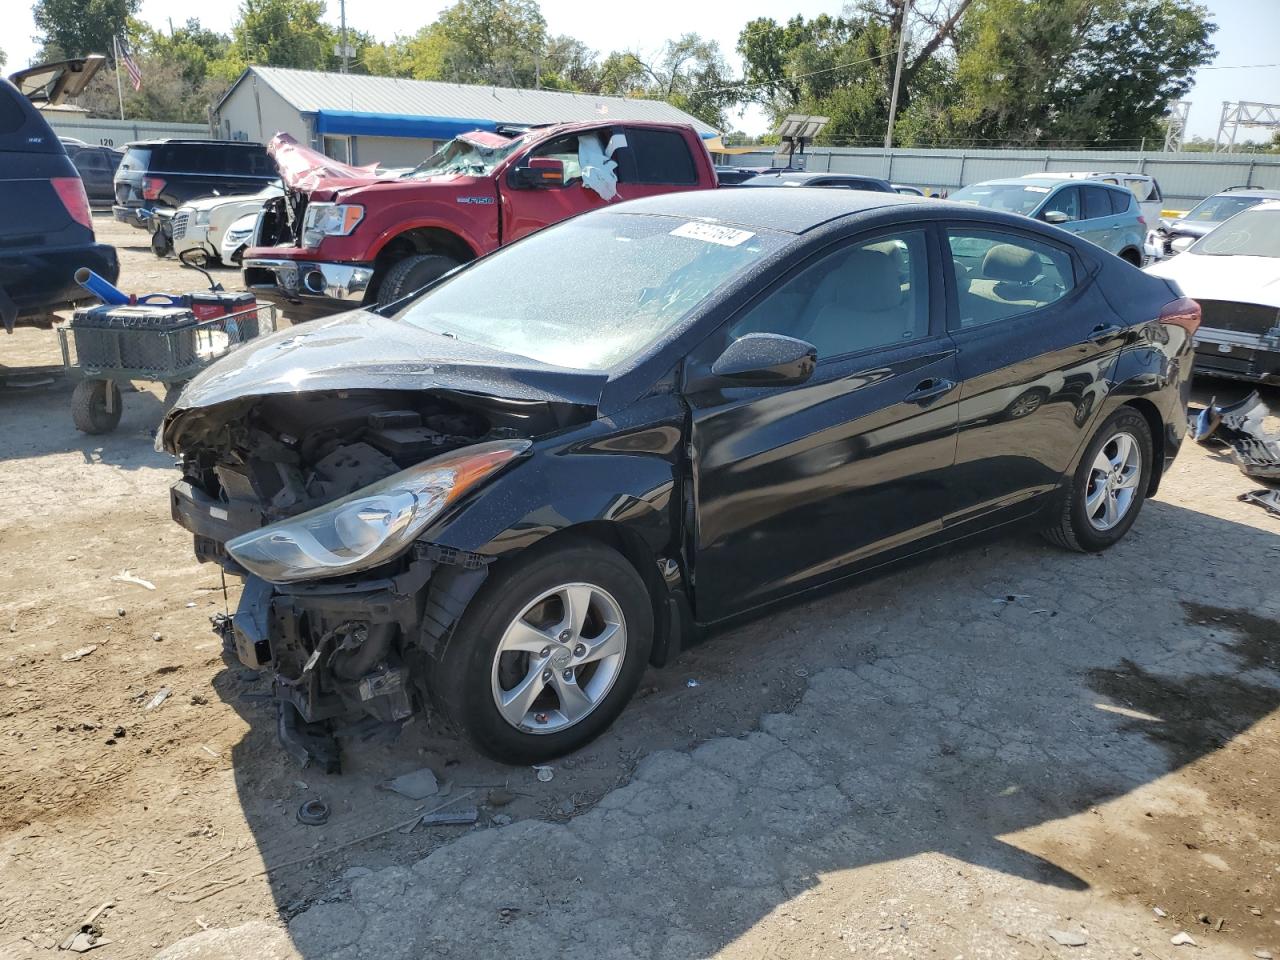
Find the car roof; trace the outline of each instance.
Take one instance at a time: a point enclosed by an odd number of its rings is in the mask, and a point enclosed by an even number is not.
[[[779,171],[775,172],[758,174],[758,179],[765,180],[773,179],[801,183],[805,183],[817,179],[836,179],[843,178],[874,182],[882,182],[878,177],[853,173],[848,173],[824,171]]]
[[[1074,172],[1050,171],[1048,172],[1040,172],[1023,175],[1022,179],[1061,180],[1072,179],[1076,180],[1083,179],[1092,179],[1106,177],[1124,177],[1147,180],[1153,179],[1150,175],[1131,171],[1094,171]]]
[[[1234,197],[1241,196],[1253,198],[1259,198],[1263,201],[1280,199],[1280,190],[1259,188],[1234,188],[1221,191],[1212,196],[1217,197]]]
[[[1037,174],[1022,177],[990,180],[968,185],[973,186],[1005,185],[1055,187],[1071,184],[1081,178],[1071,178],[1046,174]],[[1127,194],[1131,192],[1119,185],[1096,182],[1089,185],[1110,190],[1120,190]]]
[[[207,138],[155,138],[157,139],[140,140],[127,143],[125,147],[148,147],[161,145],[180,144],[212,145],[242,148],[250,148],[265,149],[264,145],[258,142],[231,140],[219,140]]]
[[[839,218],[894,206],[940,206],[943,202],[886,192],[833,190],[821,187],[798,187],[786,190],[703,190],[666,194],[628,202],[618,210],[630,214],[646,214],[723,222],[754,229],[800,234]]]

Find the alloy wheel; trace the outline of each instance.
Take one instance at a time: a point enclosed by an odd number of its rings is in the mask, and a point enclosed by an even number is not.
[[[1085,511],[1091,525],[1098,531],[1110,531],[1126,517],[1137,499],[1138,486],[1141,480],[1142,468],[1141,448],[1134,436],[1126,432],[1119,432],[1111,437],[1100,449],[1091,467],[1085,498]]]
[[[500,640],[492,663],[491,684],[495,705],[505,721],[525,733],[546,734],[560,732],[584,720],[604,701],[621,671],[627,651],[626,622],[619,603],[605,589],[589,583],[576,582],[557,586],[534,598],[506,628]]]

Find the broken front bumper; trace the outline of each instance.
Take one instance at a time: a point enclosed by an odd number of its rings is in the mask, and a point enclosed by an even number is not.
[[[353,264],[304,261],[280,258],[253,257],[243,259],[245,286],[260,296],[278,303],[295,305],[306,303],[344,307],[358,306],[363,301],[373,276],[373,264]]]

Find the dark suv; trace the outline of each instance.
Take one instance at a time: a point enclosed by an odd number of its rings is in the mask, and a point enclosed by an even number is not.
[[[279,174],[262,144],[237,141],[162,139],[129,144],[114,177],[115,203],[112,208],[116,219],[149,231],[155,230],[150,211],[158,207],[176,209],[191,200],[212,196],[256,193],[278,178]]]
[[[0,320],[10,332],[18,318],[45,318],[51,311],[93,296],[74,282],[74,272],[86,266],[114,283],[120,270],[113,247],[95,242],[90,209],[84,186],[64,147],[32,101],[56,104],[80,91],[104,60],[98,56],[33,67],[0,81],[0,208],[5,212],[0,218]]]

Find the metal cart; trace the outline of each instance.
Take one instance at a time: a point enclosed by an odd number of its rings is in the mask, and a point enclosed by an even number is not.
[[[166,385],[165,410],[171,406],[182,386],[204,368],[257,336],[275,331],[277,314],[273,305],[258,302],[255,306],[202,321],[194,320],[173,329],[139,323],[126,326],[76,326],[74,322],[57,326],[63,362],[69,376],[82,378],[73,391],[72,414],[77,429],[88,434],[102,434],[116,429],[123,411],[120,384],[136,381],[160,382]],[[137,305],[148,307],[145,298]]]

